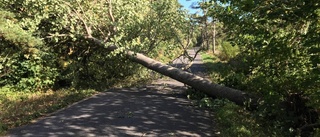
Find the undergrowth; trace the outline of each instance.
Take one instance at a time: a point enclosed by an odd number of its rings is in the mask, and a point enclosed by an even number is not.
[[[66,89],[62,89],[57,91],[35,92],[13,92],[5,88],[1,88],[0,95],[0,135],[5,133],[9,129],[23,125],[29,123],[33,120],[39,117],[44,116],[55,111],[87,97],[91,96],[97,92],[94,90],[84,90]]]
[[[227,100],[223,99],[213,99],[207,96],[203,93],[192,89],[187,89],[188,99],[194,100],[194,104],[203,108],[207,108],[215,113],[215,123],[216,121],[215,132],[216,136],[227,137],[246,137],[275,136],[279,137],[280,136],[284,136],[286,135],[281,135],[281,131],[270,127],[266,126],[264,122],[260,121],[260,119],[256,119],[252,113],[237,105]]]
[[[226,137],[235,136],[239,137],[258,136],[284,136],[281,131],[275,128],[269,127],[266,122],[262,122],[261,119],[257,119],[253,113],[249,111],[242,107],[238,106],[232,102],[224,99],[213,99],[201,93],[195,91],[189,88],[188,95],[189,99],[196,99],[198,103],[197,104],[202,107],[206,107],[210,109],[215,112],[215,116],[217,124],[216,128],[216,134],[219,136]],[[219,60],[219,58],[208,53],[202,53],[201,55],[204,62],[206,66],[211,79],[214,83],[218,83],[221,81],[230,74],[232,68],[225,62]]]
[[[232,136],[244,137],[261,136],[274,136],[278,137],[285,136],[292,136],[294,132],[293,131],[286,130],[281,122],[281,118],[270,120],[261,114],[265,114],[257,110],[253,111],[249,111],[242,107],[238,106],[231,102],[223,99],[216,99],[214,100],[202,94],[193,90],[189,89],[188,94],[189,99],[196,99],[199,106],[206,107],[212,109],[215,113],[217,125],[216,127],[219,132],[219,136],[227,137]],[[230,76],[234,78],[236,82],[240,80],[236,76],[231,64],[220,60],[218,56],[213,55],[209,53],[202,53],[202,57],[203,61],[206,66],[211,79],[215,83],[224,83],[229,80],[230,80]],[[312,134],[310,136],[319,136],[319,128]],[[236,87],[241,88],[240,83],[239,85],[235,85]],[[288,117],[287,120],[291,120]],[[235,81],[231,83],[236,83]]]

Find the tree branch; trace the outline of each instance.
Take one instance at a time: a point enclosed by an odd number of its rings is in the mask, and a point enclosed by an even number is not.
[[[63,37],[70,36],[69,34],[57,34],[47,33],[50,35],[45,37],[48,38],[59,37]]]
[[[109,2],[109,11],[108,9],[110,20],[111,18],[112,23],[115,23],[115,19],[113,15],[112,8],[113,10],[112,4],[112,0],[107,1]],[[112,28],[113,32],[116,32],[117,30],[116,26],[112,25]]]
[[[86,22],[82,17],[78,11],[72,7],[70,3],[66,2],[63,2],[70,7],[74,12],[76,15],[80,20],[83,24],[87,33],[87,37],[92,37],[92,33],[91,26],[88,26]],[[83,11],[82,7],[78,1],[77,2],[78,6],[79,6],[81,11],[84,13],[84,9]]]
[[[301,131],[302,131],[315,128],[320,128],[320,123],[313,123],[315,124],[311,124],[305,125],[298,129]]]
[[[82,22],[85,27],[85,29],[87,33],[87,37],[92,37],[92,33],[91,26],[88,26],[86,22],[79,13],[78,11],[74,10],[78,17]],[[77,2],[79,5],[82,11],[81,5]]]

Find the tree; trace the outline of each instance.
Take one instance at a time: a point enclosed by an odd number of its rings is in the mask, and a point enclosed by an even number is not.
[[[215,52],[215,39],[216,41],[215,34],[216,33],[215,26],[216,25],[215,23],[216,19],[214,18],[209,18],[211,17],[207,15],[210,11],[210,5],[215,4],[210,1],[206,0],[203,0],[199,2],[196,4],[195,2],[192,6],[192,8],[197,9],[201,9],[202,12],[200,14],[196,13],[194,15],[194,20],[197,20],[198,24],[201,28],[201,35],[199,39],[199,44],[200,42],[203,47],[203,49],[208,50],[210,49],[210,40],[212,40],[212,51]],[[203,44],[205,45],[202,45]]]
[[[319,109],[318,100],[319,90],[319,72],[318,65],[319,59],[314,59],[319,57],[319,42],[315,36],[319,36],[319,1],[281,1],[271,0],[265,1],[247,0],[243,1],[238,0],[234,1],[215,1],[216,5],[212,5],[209,15],[220,20],[228,30],[227,34],[233,44],[240,46],[241,52],[238,57],[242,64],[246,64],[244,68],[235,75],[224,81],[229,85],[235,85],[243,90],[258,94],[261,98],[260,114],[268,118],[275,116],[282,121],[281,125],[287,131],[292,128],[297,135],[303,125],[313,124],[318,121],[318,115],[316,111]],[[277,111],[274,110],[277,105]]]

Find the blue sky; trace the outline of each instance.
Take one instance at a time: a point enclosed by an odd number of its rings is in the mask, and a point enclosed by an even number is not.
[[[184,9],[186,9],[190,12],[188,13],[192,13],[192,14],[197,12],[197,10],[193,9],[190,7],[192,4],[192,3],[196,3],[201,0],[178,0],[179,3],[183,6],[184,6]]]

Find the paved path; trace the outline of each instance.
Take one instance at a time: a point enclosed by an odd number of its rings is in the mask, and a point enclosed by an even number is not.
[[[158,80],[149,85],[142,87],[130,88],[112,89],[94,96],[55,113],[47,117],[40,119],[34,123],[11,130],[7,136],[16,137],[32,137],[79,136],[106,136],[110,137],[143,136],[161,136],[166,137],[175,136],[179,137],[184,136],[190,136],[194,137],[201,136],[213,136],[213,128],[212,114],[208,111],[192,105],[191,101],[187,99],[184,93],[185,89],[181,83],[171,79],[166,80]]]
[[[206,77],[206,73],[205,75],[206,69],[204,65],[203,66],[202,60],[200,54],[200,52],[195,58],[193,62],[191,67],[190,68],[190,72],[200,76],[202,77]],[[180,57],[182,58],[179,58],[173,61],[173,65],[171,65],[178,68],[182,68],[186,65],[184,64],[188,64],[190,61],[186,58]],[[190,56],[193,57],[195,56],[195,52],[200,49],[197,46],[196,48],[190,49],[187,50]]]

